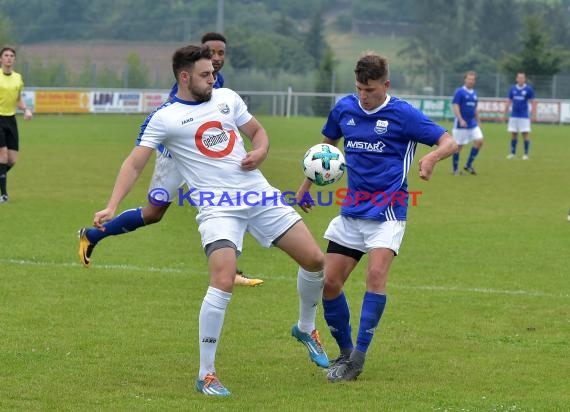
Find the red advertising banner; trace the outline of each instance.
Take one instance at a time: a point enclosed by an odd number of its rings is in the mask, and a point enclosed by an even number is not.
[[[162,104],[166,101],[168,97],[168,93],[144,93],[143,102],[142,108],[143,112],[149,113]]]
[[[479,99],[477,107],[478,107],[479,115],[482,121],[493,121],[500,122],[505,121],[505,117],[504,113],[506,106],[506,100],[492,100],[482,98],[484,99]]]

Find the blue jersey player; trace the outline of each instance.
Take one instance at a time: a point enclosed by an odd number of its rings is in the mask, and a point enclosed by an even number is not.
[[[523,160],[528,160],[530,143],[529,134],[531,130],[532,101],[535,97],[534,91],[532,87],[526,83],[526,76],[524,72],[518,72],[516,76],[516,83],[509,89],[509,98],[506,104],[505,111],[506,116],[512,108],[511,115],[508,122],[508,131],[512,133],[511,146],[511,151],[506,159],[512,159],[516,157],[516,151],[519,133],[522,134],[524,141],[524,151]]]
[[[108,236],[129,233],[140,227],[156,223],[160,221],[177,195],[178,189],[184,183],[184,179],[178,171],[174,162],[162,144],[158,149],[155,167],[151,180],[149,191],[149,201],[146,206],[134,209],[126,210],[104,225],[104,231],[93,228],[81,228],[80,233],[80,239],[79,254],[81,263],[86,267],[90,266],[92,253],[97,243]],[[212,62],[215,78],[214,88],[222,88],[225,80],[220,72],[224,64],[225,58],[226,38],[220,33],[210,32],[202,36],[202,43],[208,45],[212,53]],[[255,279],[245,276],[238,268],[235,280],[236,284],[247,286],[258,286],[264,282],[260,279]],[[176,96],[178,89],[176,82],[171,90],[169,97]]]
[[[461,148],[466,144],[473,143],[468,159],[464,167],[465,172],[476,175],[476,172],[472,165],[483,144],[483,135],[480,126],[480,120],[477,108],[478,100],[477,94],[474,88],[476,80],[476,72],[470,71],[464,75],[464,85],[455,90],[452,102],[452,107],[455,117],[452,134],[459,147],[458,151],[453,156],[453,171],[454,175],[459,175],[459,161]]]
[[[457,151],[457,145],[444,128],[436,124],[408,103],[388,94],[390,83],[387,59],[374,53],[367,53],[358,60],[355,68],[357,93],[343,98],[334,106],[322,130],[325,143],[337,145],[343,137],[348,177],[347,195],[343,200],[340,214],[330,222],[324,236],[329,241],[325,261],[325,282],[323,294],[324,317],[340,350],[340,355],[331,365],[326,376],[330,382],[354,380],[362,372],[366,354],[385,307],[387,277],[390,266],[399,249],[405,231],[408,203],[407,174],[412,166],[417,143],[439,146],[419,160],[419,175],[426,181],[431,177],[435,164]],[[363,297],[360,319],[355,346],[352,338],[349,307],[343,289],[344,284],[364,253],[368,253],[368,266],[366,272],[366,290]],[[297,200],[304,211],[309,211],[311,205],[302,200],[312,183],[306,178],[297,194]]]

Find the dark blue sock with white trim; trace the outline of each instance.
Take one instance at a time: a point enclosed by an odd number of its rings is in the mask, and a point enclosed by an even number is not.
[[[344,349],[353,349],[353,343],[351,335],[352,329],[350,323],[350,313],[348,304],[343,291],[337,298],[330,300],[322,300],[323,304],[324,316],[328,326],[341,351]]]
[[[106,230],[101,230],[94,228],[88,229],[86,235],[89,241],[94,244],[106,237],[113,235],[118,235],[134,231],[134,230],[145,225],[142,215],[142,208],[138,208],[136,209],[130,209],[125,211],[108,222],[106,222],[103,226]]]
[[[364,296],[362,305],[360,323],[356,343],[356,350],[366,353],[371,342],[373,336],[382,316],[387,300],[387,296],[383,294],[374,293],[366,291]]]

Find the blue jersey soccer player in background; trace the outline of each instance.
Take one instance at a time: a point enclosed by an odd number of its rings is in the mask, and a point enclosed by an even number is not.
[[[458,151],[453,156],[453,173],[456,175],[460,174],[459,167],[460,152],[463,145],[473,142],[469,156],[463,170],[475,176],[476,172],[472,165],[483,144],[483,135],[480,126],[480,120],[477,108],[478,99],[476,91],[474,87],[476,79],[476,72],[470,71],[464,75],[464,85],[456,89],[452,102],[452,107],[455,117],[452,134],[459,147]]]
[[[325,143],[337,145],[343,137],[348,179],[348,196],[344,199],[340,214],[330,222],[324,236],[329,241],[325,258],[325,282],[323,294],[324,317],[340,349],[340,356],[333,362],[327,373],[328,380],[332,382],[354,380],[362,372],[366,354],[385,307],[387,277],[390,266],[399,249],[405,230],[408,203],[407,174],[412,166],[417,144],[438,145],[437,149],[427,154],[419,161],[420,177],[426,180],[430,179],[435,163],[456,151],[457,145],[443,127],[436,124],[410,104],[386,93],[390,85],[388,64],[385,58],[369,52],[359,59],[355,68],[357,94],[344,97],[334,106],[322,131]],[[368,266],[366,272],[366,290],[363,297],[359,326],[355,347],[352,339],[349,308],[343,289],[344,284],[364,253],[368,253]],[[297,194],[297,201],[305,212],[312,206],[302,201],[311,184],[306,178]]]
[[[512,133],[511,146],[511,152],[506,159],[512,159],[516,157],[516,151],[518,140],[518,134],[521,133],[524,140],[524,151],[523,160],[528,160],[530,143],[529,134],[531,130],[531,116],[533,107],[532,102],[535,97],[534,91],[532,87],[526,83],[526,76],[524,72],[518,72],[516,76],[516,83],[509,89],[509,99],[506,104],[505,111],[505,115],[507,115],[512,106],[512,111],[508,123],[508,131]],[[529,105],[531,109],[529,113]]]
[[[162,218],[177,195],[178,188],[183,185],[184,181],[169,153],[165,150],[164,146],[159,146],[154,170],[149,189],[149,194],[157,193],[163,195],[168,192],[167,198],[149,200],[148,204],[141,208],[126,210],[104,225],[104,231],[93,228],[81,228],[80,233],[80,239],[79,254],[81,263],[86,267],[90,266],[93,249],[100,240],[112,235],[119,235],[131,232],[140,227],[160,222]],[[215,78],[214,88],[221,88],[225,81],[220,71],[224,64],[225,58],[226,38],[220,33],[211,32],[203,35],[201,40],[203,44],[208,45],[212,52],[212,62]],[[235,281],[236,285],[257,286],[264,282],[260,279],[255,279],[244,276],[241,271],[237,268]],[[178,91],[176,82],[169,93],[170,98],[176,95]]]

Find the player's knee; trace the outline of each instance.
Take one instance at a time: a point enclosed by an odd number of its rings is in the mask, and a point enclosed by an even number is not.
[[[161,221],[163,215],[161,214],[143,214],[143,219],[146,225],[154,224],[160,222],[160,219]]]
[[[160,222],[165,213],[168,206],[147,206],[142,209],[142,214],[145,225],[154,224]]]
[[[325,276],[324,283],[323,296],[327,299],[332,299],[338,296],[342,290],[344,283],[341,277],[331,276],[331,273],[326,273]]]
[[[310,272],[315,272],[322,271],[324,267],[324,255],[322,251],[317,247],[316,247],[311,250],[305,253],[304,257],[302,262],[299,262],[301,267],[306,270]]]
[[[385,291],[387,282],[387,271],[382,269],[376,268],[369,268],[366,282],[367,286],[367,290],[374,291]]]

